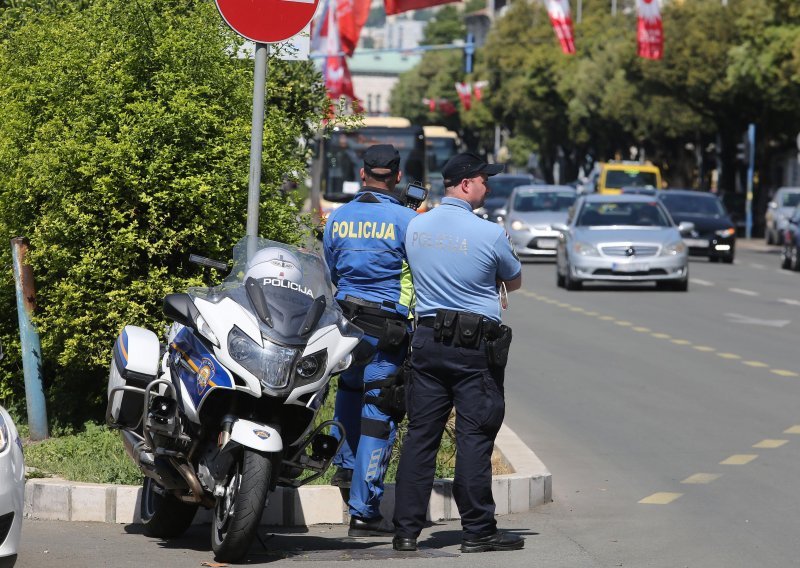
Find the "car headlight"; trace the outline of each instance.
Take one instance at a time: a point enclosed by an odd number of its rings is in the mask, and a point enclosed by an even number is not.
[[[578,241],[573,244],[573,250],[574,252],[583,256],[599,256],[599,252],[595,246],[589,243]]]
[[[517,231],[524,230],[528,228],[526,224],[521,221],[517,220],[514,220],[511,224],[512,229]]]
[[[728,228],[721,230],[715,231],[715,234],[720,237],[725,238],[733,236],[735,233],[735,229],[733,228]]]
[[[0,453],[5,451],[9,445],[10,439],[10,432],[6,423],[2,415],[0,415]]]
[[[663,247],[660,253],[661,256],[673,256],[681,254],[685,252],[686,246],[684,242],[681,240],[670,243]]]
[[[298,349],[283,347],[265,340],[263,348],[254,341],[237,327],[234,327],[228,335],[228,350],[232,358],[243,367],[258,378],[263,387],[274,389],[284,388],[288,385],[294,368],[293,364],[298,354]]]

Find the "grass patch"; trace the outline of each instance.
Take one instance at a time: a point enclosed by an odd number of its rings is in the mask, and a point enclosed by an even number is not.
[[[58,435],[40,442],[27,442],[24,449],[26,466],[35,468],[35,473],[29,477],[57,476],[72,481],[83,482],[137,485],[141,483],[142,475],[124,450],[119,432],[105,426],[87,422],[81,432],[61,429]],[[456,450],[454,434],[454,415],[450,417],[437,457],[436,478],[453,477],[454,473]],[[387,472],[386,482],[394,483],[402,444],[406,429],[406,421],[400,425]],[[335,380],[331,386],[329,395],[317,418],[317,423],[333,418],[336,387]],[[496,454],[493,458],[493,473],[511,473],[502,459]],[[311,484],[319,485],[328,484],[335,470],[332,466],[325,474]],[[28,433],[23,425],[19,434]]]

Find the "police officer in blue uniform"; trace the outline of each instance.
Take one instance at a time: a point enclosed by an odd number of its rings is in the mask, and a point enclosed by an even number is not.
[[[408,551],[417,550],[417,539],[424,524],[435,473],[435,460],[447,419],[455,405],[457,457],[453,493],[461,518],[463,531],[462,552],[520,549],[525,544],[522,537],[497,530],[491,486],[491,458],[495,438],[503,421],[505,409],[503,379],[511,338],[511,329],[501,324],[498,291],[504,285],[509,292],[521,287],[521,265],[502,227],[478,217],[472,211],[482,205],[488,192],[487,178],[502,171],[502,166],[488,164],[473,154],[463,153],[452,157],[441,170],[447,191],[439,207],[412,220],[406,234],[406,248],[417,298],[417,327],[411,342],[411,375],[406,386],[408,423],[397,476],[394,521],[396,532],[392,547],[397,550]]]
[[[402,408],[398,408],[398,375],[407,353],[413,290],[405,252],[406,228],[416,213],[403,205],[397,187],[401,178],[399,154],[392,144],[373,145],[364,152],[364,165],[360,172],[363,187],[352,201],[333,211],[327,221],[323,238],[325,256],[337,289],[336,298],[348,318],[365,331],[365,338],[355,352],[356,364],[340,375],[334,416],[345,428],[345,443],[333,462],[339,467],[331,482],[344,488],[349,484],[350,536],[392,536],[394,527],[381,517],[379,508],[384,489],[384,479],[396,432],[397,422],[402,419]]]

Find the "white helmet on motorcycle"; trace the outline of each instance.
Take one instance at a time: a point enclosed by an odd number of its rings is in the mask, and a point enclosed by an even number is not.
[[[277,247],[267,247],[256,252],[252,259],[247,263],[247,270],[244,276],[245,282],[250,276],[258,280],[268,278],[275,278],[283,280],[288,280],[294,283],[302,283],[302,274],[300,262],[291,252],[285,249]]]

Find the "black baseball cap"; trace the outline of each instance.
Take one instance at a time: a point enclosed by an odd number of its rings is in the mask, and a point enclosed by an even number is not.
[[[390,144],[378,144],[369,147],[364,153],[363,158],[365,168],[370,175],[381,178],[384,178],[399,172],[400,162],[400,155],[396,148]]]
[[[442,169],[442,173],[445,187],[450,187],[465,179],[471,178],[484,173],[488,176],[493,176],[503,171],[505,165],[499,164],[489,164],[473,153],[466,152],[455,155],[446,162]]]

